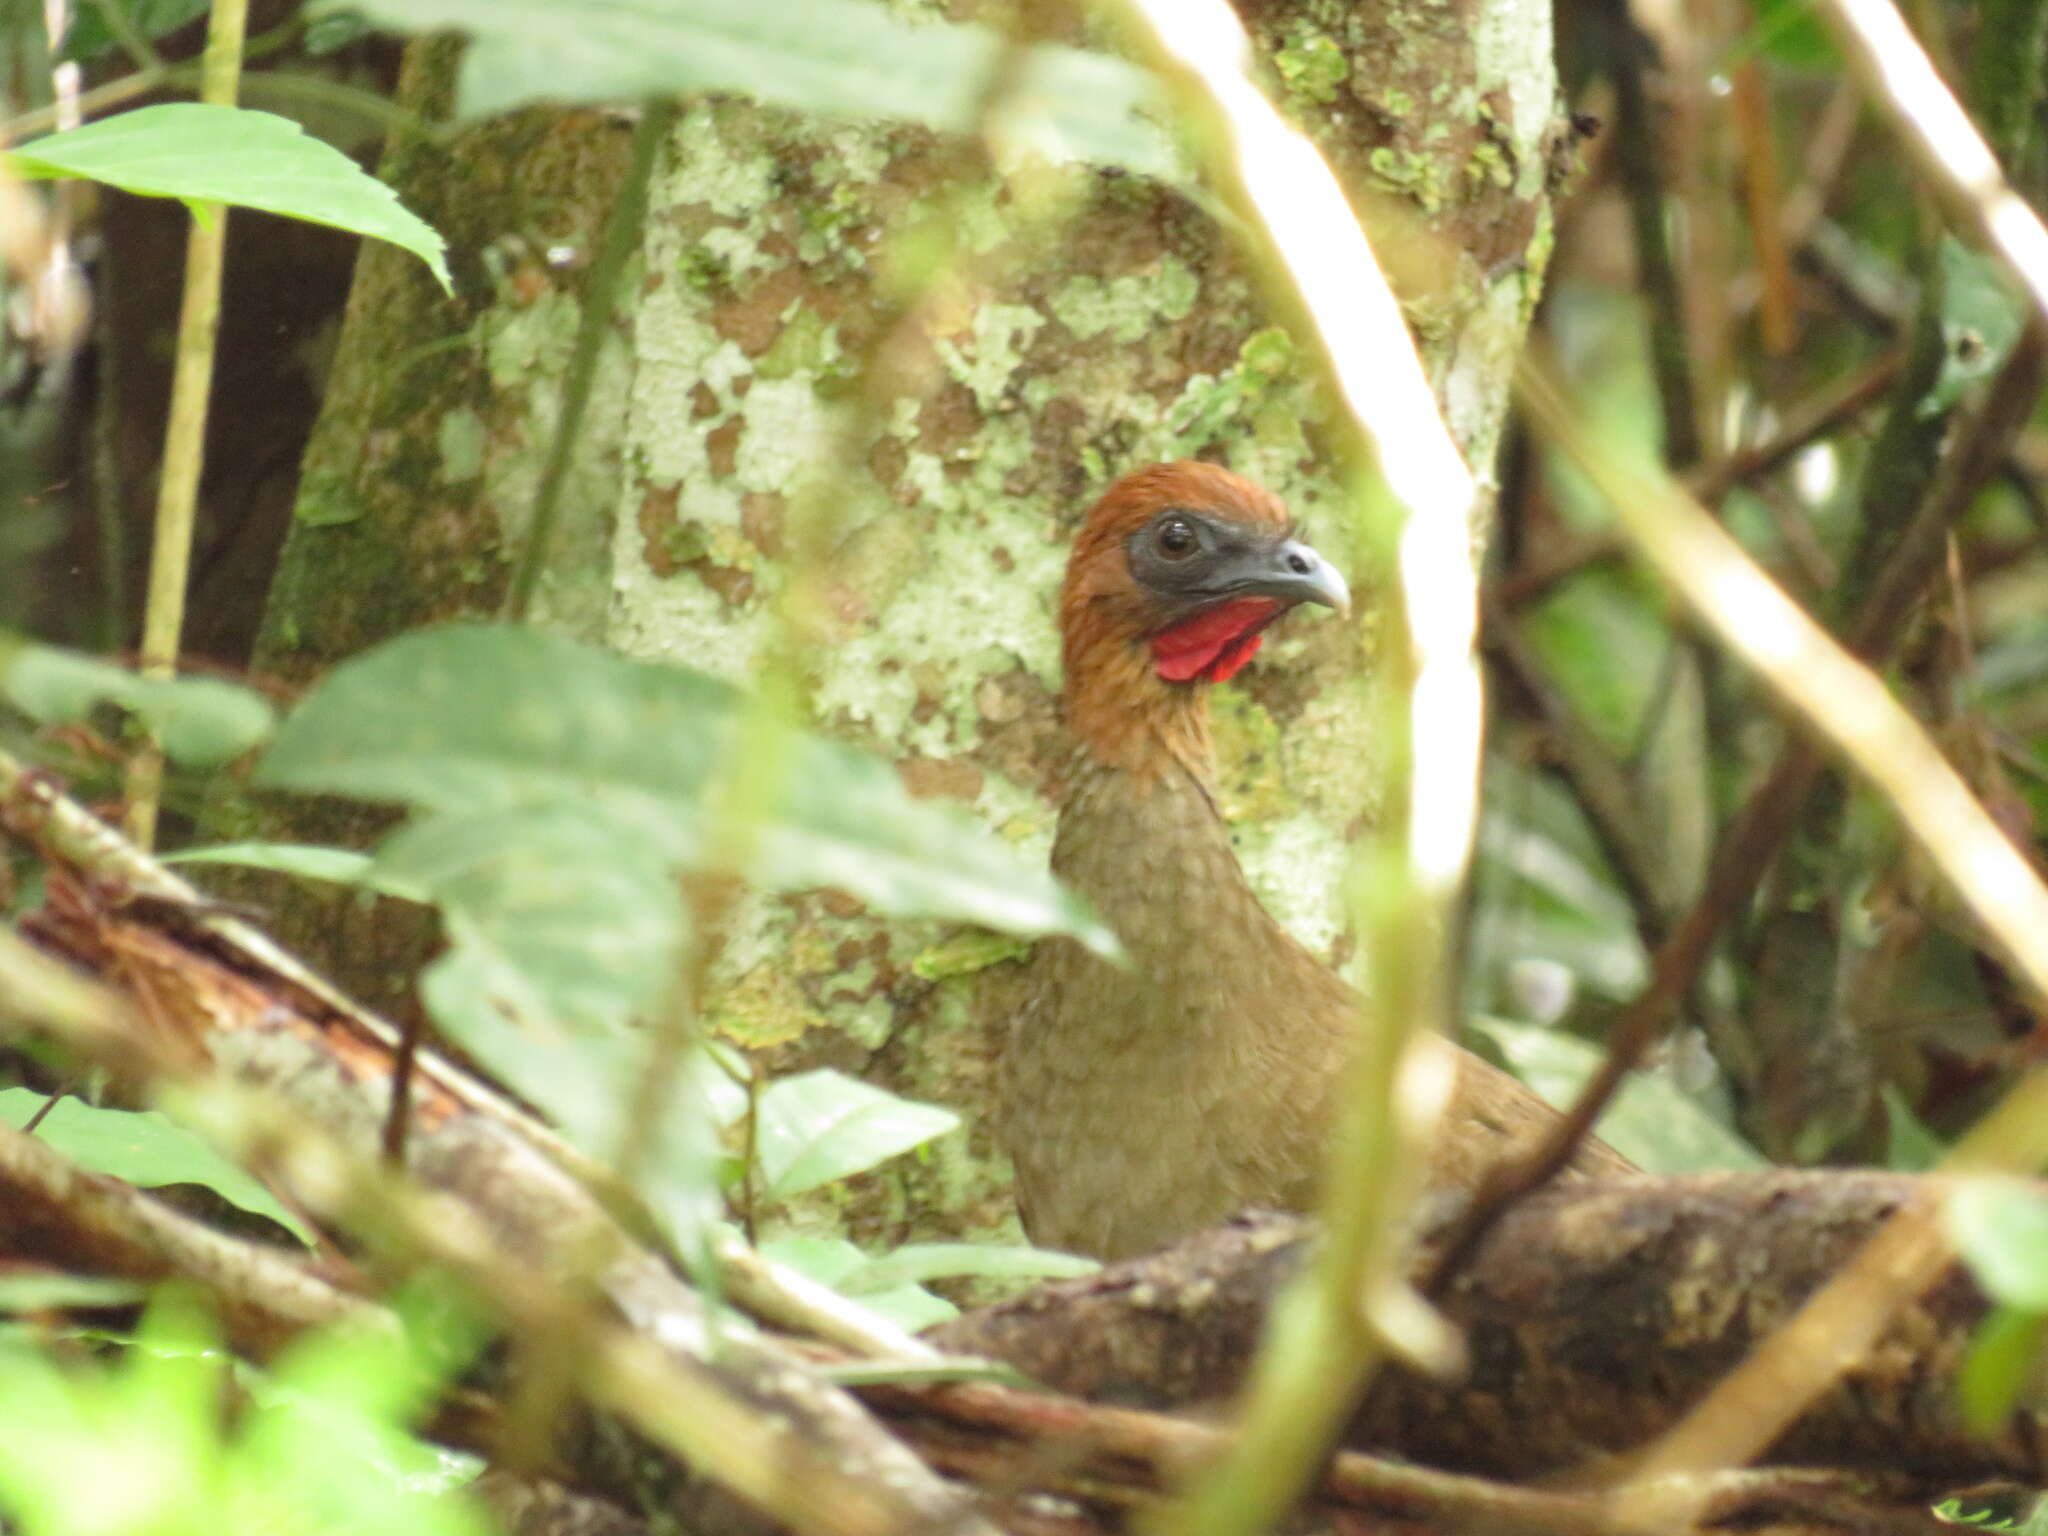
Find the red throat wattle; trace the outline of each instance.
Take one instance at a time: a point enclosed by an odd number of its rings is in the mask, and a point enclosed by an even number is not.
[[[1261,644],[1260,631],[1282,612],[1282,603],[1267,597],[1243,597],[1219,604],[1152,636],[1150,643],[1158,676],[1176,683],[1198,679],[1214,682],[1227,681],[1249,661]]]

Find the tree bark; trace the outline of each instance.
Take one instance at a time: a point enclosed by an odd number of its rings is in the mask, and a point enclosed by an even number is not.
[[[1932,1179],[1834,1170],[1606,1180],[1555,1187],[1522,1201],[1501,1219],[1440,1300],[1447,1318],[1466,1339],[1470,1367],[1458,1381],[1436,1382],[1390,1366],[1350,1427],[1347,1442],[1450,1470],[1521,1481],[1587,1467],[1648,1444],[1787,1318],[1908,1200],[1928,1196]],[[1174,1409],[1223,1398],[1238,1387],[1272,1294],[1299,1263],[1312,1230],[1297,1218],[1261,1215],[1198,1236],[1165,1252],[968,1314],[932,1334],[946,1349],[1004,1359],[1035,1379],[1076,1396]],[[2048,1470],[2042,1434],[2048,1400],[2036,1386],[1995,1433],[1975,1434],[1959,1418],[1957,1379],[1965,1349],[1988,1304],[1961,1267],[1951,1267],[1769,1452],[1769,1462],[1907,1476],[1935,1489],[1979,1479],[2039,1480]],[[1453,1212],[1440,1205],[1424,1222],[1413,1268],[1429,1273]]]

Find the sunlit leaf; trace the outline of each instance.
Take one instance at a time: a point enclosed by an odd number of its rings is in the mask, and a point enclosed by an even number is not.
[[[67,1097],[50,1110],[33,1134],[81,1166],[145,1188],[176,1184],[201,1184],[242,1209],[267,1217],[310,1243],[311,1232],[261,1184],[206,1143],[157,1111],[123,1111],[99,1108]],[[0,1120],[19,1129],[46,1103],[45,1096],[27,1088],[0,1089]]]
[[[1959,1251],[1984,1289],[2003,1304],[2036,1312],[2048,1312],[2048,1199],[2032,1184],[2012,1178],[1978,1177],[1958,1181],[1949,1194],[1945,1209],[1948,1229]]]
[[[213,1531],[295,1532],[307,1536],[404,1532],[408,1536],[483,1536],[489,1528],[475,1508],[447,1491],[474,1471],[407,1433],[397,1416],[435,1390],[434,1362],[376,1329],[352,1326],[294,1344],[268,1379],[245,1365],[236,1380],[253,1387],[234,1415],[222,1412],[230,1358],[192,1300],[173,1291],[158,1293],[132,1343],[111,1364],[86,1353],[61,1363],[19,1345],[3,1345],[8,1390],[0,1395],[0,1497],[20,1527],[50,1536],[194,1536]]]
[[[971,132],[979,126],[988,87],[997,70],[1015,71],[1015,108],[1001,126],[1005,136],[1055,160],[1090,160],[1166,178],[1178,173],[1177,159],[1165,134],[1143,113],[1159,99],[1152,78],[1121,59],[1043,43],[1013,50],[1000,32],[982,25],[913,21],[875,0],[756,0],[741,6],[718,0],[590,0],[568,7],[551,0],[347,0],[380,24],[409,32],[456,30],[470,34],[458,85],[463,112],[484,115],[532,101],[619,101],[711,91],[745,94],[763,102],[831,115],[903,119],[944,131]]]
[[[1100,1266],[1093,1260],[1060,1252],[1013,1244],[952,1242],[905,1244],[840,1276],[837,1284],[846,1294],[856,1296],[934,1279],[961,1277],[1026,1280],[1074,1278],[1095,1272]]]
[[[858,1294],[844,1284],[846,1279],[887,1260],[872,1261],[856,1246],[844,1238],[792,1235],[762,1242],[762,1254],[857,1300],[860,1305],[898,1327],[913,1333],[959,1316],[958,1307],[913,1282],[899,1282],[884,1288],[868,1288]]]
[[[705,855],[701,802],[717,771],[733,759],[744,696],[699,673],[626,659],[534,630],[468,624],[406,635],[337,668],[294,711],[259,764],[256,780],[266,786],[343,794],[465,814],[557,803],[604,816],[621,837],[642,842],[645,855],[687,867]],[[796,733],[781,793],[763,808],[750,874],[778,888],[836,886],[890,916],[946,916],[1017,934],[1070,933],[1104,954],[1116,949],[1112,933],[1050,875],[956,808],[915,801],[881,760],[820,738]]]
[[[909,1101],[835,1071],[822,1069],[776,1080],[759,1097],[755,1134],[763,1200],[780,1200],[867,1169],[959,1127],[959,1117],[950,1110]]]
[[[1669,1174],[1713,1170],[1741,1170],[1767,1167],[1767,1160],[1664,1077],[1638,1075],[1625,1082],[1596,1128],[1600,1136],[1648,1172]],[[1472,1020],[1472,1027],[1497,1046],[1513,1072],[1555,1107],[1566,1108],[1603,1059],[1600,1050],[1563,1032],[1488,1018]]]
[[[290,119],[248,109],[198,103],[173,103],[139,108],[31,141],[5,154],[8,167],[21,178],[82,177],[135,194],[250,207],[386,241],[420,256],[445,290],[451,289],[443,239],[428,225],[404,207],[389,188],[336,148],[308,135]]]
[[[129,710],[146,724],[172,759],[203,768],[228,761],[259,743],[270,731],[274,716],[267,702],[250,690],[212,678],[145,679],[124,668],[67,651],[35,644],[23,644],[0,650],[0,693],[40,724],[80,721],[105,702]]]
[[[516,1019],[557,1020],[573,1028],[623,1024],[651,1010],[676,974],[685,923],[680,892],[658,853],[598,809],[555,800],[541,805],[425,816],[389,838],[379,849],[375,866],[384,880],[418,891],[441,907],[454,943],[477,952],[489,970],[489,991]]]

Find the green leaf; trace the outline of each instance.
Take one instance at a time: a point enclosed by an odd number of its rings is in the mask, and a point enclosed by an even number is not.
[[[72,18],[54,62],[87,62],[120,46],[116,37],[104,18],[107,0],[77,0]],[[154,42],[205,14],[209,7],[209,0],[111,0],[121,6],[134,31]]]
[[[230,1358],[191,1300],[169,1287],[152,1303],[132,1344],[112,1362],[86,1354],[60,1362],[27,1347],[6,1347],[6,1393],[0,1393],[0,1495],[12,1521],[49,1536],[190,1536],[213,1531],[481,1536],[490,1528],[475,1507],[447,1490],[470,1471],[404,1431],[399,1417],[435,1390],[434,1359],[385,1330],[340,1326],[295,1342],[268,1376],[253,1367],[237,1368],[236,1381],[251,1388],[235,1414],[223,1414]]]
[[[1742,1170],[1768,1167],[1767,1160],[1662,1076],[1636,1076],[1625,1081],[1596,1128],[1599,1135],[1648,1172],[1670,1174],[1714,1170]],[[1566,1108],[1601,1062],[1601,1050],[1560,1031],[1479,1017],[1469,1025],[1499,1048],[1510,1069],[1554,1107]]]
[[[257,768],[256,782],[271,787],[349,795],[465,815],[542,804],[568,805],[608,819],[616,834],[671,865],[690,867],[705,852],[701,802],[719,769],[734,761],[745,696],[702,674],[623,658],[531,629],[466,624],[405,635],[333,670],[288,719]],[[1104,955],[1116,953],[1115,936],[1081,901],[958,808],[915,802],[882,760],[813,736],[795,732],[780,795],[766,797],[749,875],[777,889],[836,886],[889,915],[950,917],[1017,934],[1067,933]]]
[[[133,711],[152,732],[172,759],[198,767],[209,767],[232,759],[259,743],[270,731],[274,717],[267,702],[249,690],[212,678],[146,679],[120,667],[71,652],[31,643],[0,652],[0,692],[39,724],[80,720],[104,702]]]
[[[556,1020],[572,1029],[620,1026],[651,1011],[678,970],[685,922],[680,893],[665,865],[645,842],[597,809],[558,801],[539,805],[424,817],[395,834],[380,847],[375,867],[381,881],[416,890],[440,906],[454,945],[477,956],[491,997],[515,1018],[530,1024]]]
[[[2036,1312],[2048,1312],[2048,1199],[2031,1183],[2013,1178],[1980,1177],[1958,1180],[1949,1193],[1945,1211],[1949,1233],[1980,1284],[1995,1299],[2010,1306]]]
[[[2019,335],[2028,306],[2017,298],[2001,263],[1970,249],[1952,236],[1942,236],[1938,253],[1942,265],[1941,322],[1946,351],[1936,384],[1919,406],[1923,414],[1934,415],[1954,405],[1971,386],[1994,375],[2003,365]]]
[[[845,1238],[792,1235],[760,1243],[760,1253],[858,1301],[861,1306],[899,1327],[914,1333],[960,1315],[957,1306],[913,1283],[904,1283],[856,1295],[841,1283],[876,1262]]]
[[[1074,1255],[1015,1244],[952,1242],[906,1244],[841,1275],[834,1284],[851,1297],[933,1279],[969,1276],[998,1279],[1065,1279],[1094,1273],[1100,1266],[1096,1261]]]
[[[366,885],[375,875],[375,860],[361,851],[323,846],[259,842],[241,842],[186,849],[158,855],[165,863],[204,863],[225,864],[339,884]]]
[[[533,806],[429,816],[402,830],[382,846],[374,870],[376,883],[416,891],[441,907],[450,946],[422,978],[422,996],[440,1028],[556,1121],[571,1141],[601,1161],[618,1156],[625,1116],[646,1076],[656,1037],[627,1026],[654,1015],[679,972],[686,919],[675,880],[648,845],[596,808],[551,802]],[[744,1111],[745,1092],[701,1050],[687,1057],[644,1156],[641,1194],[677,1241],[693,1250],[719,1206],[715,1129]]]
[[[393,192],[334,147],[308,136],[290,119],[252,110],[196,103],[176,103],[140,108],[32,141],[6,154],[6,165],[23,178],[84,177],[136,194],[251,207],[387,241],[420,256],[445,291],[451,288],[442,237],[400,203]]]
[[[470,34],[458,86],[462,112],[487,115],[535,100],[607,102],[709,91],[740,93],[764,102],[830,115],[903,119],[945,132],[973,132],[980,124],[985,96],[996,70],[1016,71],[1015,108],[1000,125],[1004,137],[1055,161],[1087,159],[1170,180],[1181,174],[1173,144],[1145,114],[1160,103],[1153,78],[1122,59],[1043,43],[1014,50],[1000,32],[984,26],[912,21],[871,0],[602,0],[564,6],[553,0],[348,0],[384,26],[415,33],[453,29]]]
[[[1028,941],[1005,935],[971,931],[957,934],[920,952],[911,962],[912,973],[924,981],[936,981],[977,972],[999,963],[1026,958],[1033,948]]]
[[[905,1100],[831,1069],[821,1069],[773,1081],[759,1097],[755,1132],[763,1200],[778,1201],[865,1170],[959,1127],[960,1118],[950,1110]]]
[[[1757,20],[1748,40],[1750,45],[1778,63],[1804,69],[1840,71],[1841,60],[1828,29],[1814,7],[1803,0],[1752,0],[1751,12]]]
[[[2035,1375],[2044,1336],[2048,1336],[2048,1316],[2001,1305],[1984,1318],[1971,1340],[1959,1373],[1958,1392],[1966,1425],[1978,1434],[1990,1435],[1999,1428]]]
[[[858,1297],[860,1305],[901,1329],[914,1334],[948,1321],[960,1315],[960,1309],[952,1303],[920,1286],[909,1285]]]
[[[312,1233],[261,1184],[188,1131],[157,1111],[128,1112],[97,1108],[67,1096],[52,1109],[33,1134],[84,1167],[144,1188],[187,1183],[206,1186],[234,1205],[270,1219],[310,1244]],[[0,1090],[0,1120],[19,1129],[45,1104],[45,1096],[25,1088]]]
[[[1937,1163],[1946,1150],[1939,1138],[1918,1118],[1895,1085],[1886,1082],[1880,1091],[1886,1113],[1888,1134],[1886,1167],[1899,1172],[1926,1172]]]

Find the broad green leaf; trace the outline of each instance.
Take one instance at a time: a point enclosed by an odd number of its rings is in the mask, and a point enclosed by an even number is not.
[[[187,1183],[207,1186],[235,1206],[268,1218],[310,1243],[313,1234],[260,1183],[188,1131],[157,1111],[131,1112],[97,1108],[67,1096],[54,1107],[36,1129],[35,1136],[84,1167],[144,1188]],[[25,1088],[0,1089],[0,1120],[19,1129],[45,1104],[45,1096]]]
[[[704,854],[700,803],[718,771],[735,758],[736,734],[747,713],[743,694],[702,674],[623,658],[531,629],[466,624],[406,635],[335,669],[293,712],[256,769],[265,786],[405,802],[417,808],[471,814],[553,803],[604,816],[619,834],[671,865],[688,866]],[[959,809],[914,801],[882,760],[811,735],[795,733],[781,795],[764,808],[749,875],[772,888],[836,886],[891,916],[946,916],[1017,934],[1069,933],[1103,954],[1115,953],[1114,935],[1076,897]]]
[[[809,1234],[790,1234],[763,1240],[758,1246],[761,1255],[836,1290],[841,1280],[870,1262],[868,1255],[846,1237]]]
[[[836,1283],[846,1295],[857,1296],[932,1279],[969,1276],[998,1279],[1065,1279],[1093,1273],[1100,1267],[1096,1261],[1070,1254],[1014,1244],[952,1242],[905,1244],[840,1276]]]
[[[776,1080],[759,1096],[755,1134],[763,1200],[778,1201],[875,1166],[958,1127],[960,1118],[950,1110],[905,1100],[831,1069],[821,1069]]]
[[[888,1290],[864,1294],[857,1298],[860,1305],[903,1330],[914,1334],[948,1321],[960,1315],[960,1309],[951,1302],[920,1286],[907,1285]]]
[[[759,1246],[762,1254],[858,1301],[860,1305],[913,1334],[959,1315],[959,1308],[915,1283],[901,1282],[882,1288],[868,1288],[858,1294],[842,1282],[888,1259],[874,1260],[845,1238],[792,1235],[765,1241]]]
[[[6,154],[6,165],[22,178],[83,177],[136,194],[246,206],[387,241],[420,256],[445,291],[451,289],[443,239],[402,205],[393,192],[334,147],[311,137],[289,119],[253,110],[197,103],[173,103],[136,109],[30,142]]]
[[[1981,1177],[1959,1180],[1948,1196],[1945,1212],[1949,1233],[1980,1284],[1992,1297],[2010,1306],[2035,1312],[2048,1312],[2048,1199],[2034,1183],[2013,1178]]]
[[[79,654],[31,643],[0,649],[0,692],[37,722],[46,724],[82,719],[103,702],[132,711],[151,729],[171,759],[200,767],[213,766],[236,757],[263,740],[274,720],[269,704],[252,691],[212,678],[145,679],[126,669]]]
[[[1634,1076],[1624,1083],[1596,1128],[1600,1136],[1648,1172],[1670,1174],[1714,1170],[1746,1170],[1769,1166],[1764,1158],[1664,1077]],[[1470,1020],[1471,1027],[1497,1045],[1512,1071],[1555,1107],[1566,1108],[1601,1062],[1602,1052],[1580,1039],[1558,1031],[1488,1018]]]
[[[421,893],[441,907],[451,940],[480,957],[491,997],[521,1022],[556,1021],[574,1030],[620,1026],[651,1011],[678,972],[685,921],[678,885],[653,849],[600,811],[560,800],[529,806],[427,816],[398,831],[380,847],[375,867],[380,880]]]
[[[572,1141],[599,1160],[615,1160],[654,1051],[655,1035],[628,1026],[655,1016],[679,973],[686,921],[675,879],[646,845],[595,808],[549,802],[526,807],[428,816],[395,834],[381,848],[374,871],[378,881],[417,891],[440,906],[451,948],[422,977],[423,999],[446,1034],[552,1117]],[[640,1194],[678,1242],[694,1252],[719,1206],[716,1127],[744,1110],[744,1091],[700,1052],[689,1055],[650,1133]]]
[[[1167,135],[1144,114],[1161,100],[1152,77],[1122,60],[1061,46],[1033,45],[1014,50],[998,31],[979,25],[914,22],[875,0],[594,0],[567,7],[553,0],[347,0],[378,23],[412,33],[455,29],[470,34],[459,82],[460,107],[467,114],[490,114],[532,101],[622,101],[709,91],[739,93],[767,103],[831,115],[903,119],[948,132],[973,132],[980,124],[985,96],[997,70],[1016,72],[1015,106],[1000,126],[1004,138],[1052,159],[1096,161],[1171,180],[1180,171]]]

